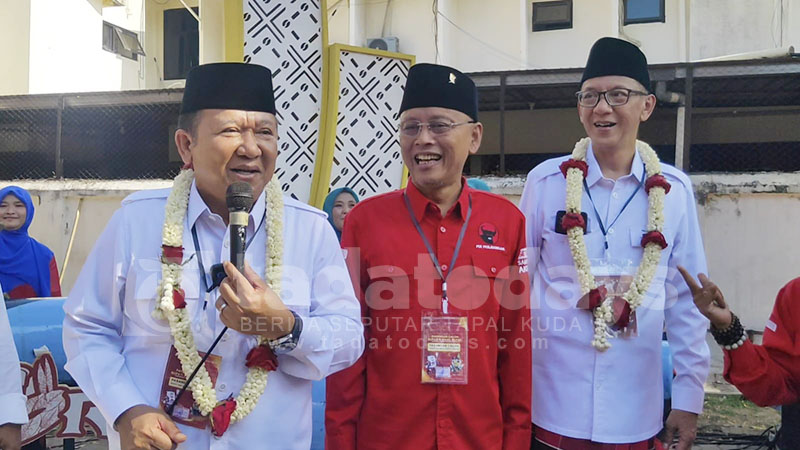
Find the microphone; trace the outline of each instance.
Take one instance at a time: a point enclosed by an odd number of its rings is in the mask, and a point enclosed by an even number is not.
[[[243,182],[236,182],[228,186],[226,193],[226,204],[229,211],[230,253],[230,260],[240,272],[244,274],[244,267],[246,244],[246,229],[249,217],[249,211],[254,202],[252,186]],[[186,381],[178,393],[175,400],[166,408],[167,415],[172,417],[174,409],[201,367],[204,366],[205,362],[228,329],[227,325],[219,334]],[[221,265],[215,265],[212,269],[212,277],[217,286],[224,277],[224,272]],[[222,276],[217,276],[220,271]]]
[[[248,224],[250,210],[254,201],[252,188],[248,183],[242,182],[237,182],[228,186],[226,193],[226,204],[229,211],[230,260],[241,273],[244,273],[244,267],[246,243],[246,228]]]

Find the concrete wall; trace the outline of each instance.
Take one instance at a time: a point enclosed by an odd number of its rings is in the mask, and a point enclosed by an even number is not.
[[[800,41],[790,42],[790,31],[800,26],[800,21],[796,11],[800,4],[799,0],[693,0],[691,14],[691,58],[695,60],[745,52],[784,47],[792,44],[800,46]],[[780,2],[784,4],[783,17],[781,17]],[[793,37],[798,37],[795,30]]]
[[[31,0],[0,0],[0,46],[0,52],[3,56],[0,60],[0,72],[4,78],[0,84],[0,95],[9,95],[27,93],[29,85],[30,22]]]
[[[692,175],[698,202],[697,208],[711,277],[721,288],[727,300],[749,329],[762,330],[771,311],[776,293],[786,282],[800,275],[796,255],[800,254],[800,238],[796,224],[800,222],[800,174]],[[80,219],[62,284],[65,293],[69,292],[98,235],[126,195],[136,190],[162,188],[171,185],[169,181],[32,181],[16,183],[40,198],[30,233],[54,251],[60,269],[64,271],[64,260],[73,230],[77,211],[80,203]],[[518,203],[525,179],[518,178],[485,178],[494,191]],[[9,184],[3,181],[1,188]]]

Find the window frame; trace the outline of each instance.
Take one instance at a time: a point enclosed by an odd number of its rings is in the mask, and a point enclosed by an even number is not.
[[[666,17],[665,0],[656,0],[659,1],[660,14],[658,17],[653,17],[633,19],[628,18],[628,0],[623,0],[623,15],[624,13],[623,21],[623,25],[641,24],[652,23],[665,23]]]
[[[532,32],[547,31],[569,29],[573,29],[573,20],[574,16],[573,5],[573,0],[553,0],[549,1],[532,3],[532,11],[531,16],[532,28],[531,26]],[[560,21],[540,21],[537,23],[536,17],[537,9],[550,6],[548,7],[561,6],[568,6],[568,22]]]
[[[138,55],[146,56],[139,39],[137,33],[131,31],[109,22],[103,20],[102,49],[134,61],[138,61]],[[135,44],[135,46],[126,45],[126,40],[128,44]],[[123,36],[129,38],[124,40]]]
[[[167,57],[168,36],[167,23],[167,16],[177,11],[184,11],[180,14],[187,14],[192,15],[184,8],[171,8],[163,10],[162,15],[163,24],[162,29],[162,57],[163,61],[161,65],[163,80],[168,81],[184,80],[186,76],[176,72],[179,67],[175,67],[176,70],[174,74],[171,66],[169,69],[166,64],[177,64],[177,59]],[[192,19],[197,26],[197,30],[191,30],[196,32],[198,41],[197,52],[197,65],[199,65],[199,24],[193,16]],[[179,36],[186,31],[178,29],[174,36]],[[197,14],[199,14],[199,6],[190,8]],[[185,70],[186,74],[194,66]]]

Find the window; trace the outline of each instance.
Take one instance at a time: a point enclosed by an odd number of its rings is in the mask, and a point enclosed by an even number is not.
[[[642,23],[665,22],[665,4],[664,0],[624,0],[624,25]]]
[[[126,58],[136,61],[139,55],[145,55],[136,33],[104,21],[103,24],[103,35],[102,48],[107,51],[114,53]]]
[[[164,10],[164,52],[163,56],[164,76],[165,80],[185,79],[189,70],[199,64],[199,41],[198,22],[186,8]],[[192,8],[197,14],[199,8]]]
[[[533,3],[532,22],[532,31],[542,31],[572,28],[572,0],[559,0],[557,1],[538,2]]]

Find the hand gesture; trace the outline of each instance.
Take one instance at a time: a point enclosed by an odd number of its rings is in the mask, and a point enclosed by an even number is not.
[[[721,330],[728,328],[732,321],[732,317],[731,312],[726,303],[721,290],[702,273],[698,274],[699,284],[695,280],[684,267],[678,266],[678,269],[683,277],[692,294],[695,305],[702,314],[709,319],[714,327]]]
[[[238,271],[234,265],[226,261],[224,265],[227,276],[220,286],[219,291],[221,295],[215,304],[220,313],[220,320],[228,327],[246,334],[259,335],[271,340],[284,336],[290,333],[294,325],[294,317],[275,292],[270,289],[265,281],[246,263],[244,274]]]
[[[148,449],[155,448],[161,450],[169,450],[188,439],[162,410],[145,405],[137,405],[124,412],[115,422],[120,435],[120,442],[122,450],[139,449]]]

